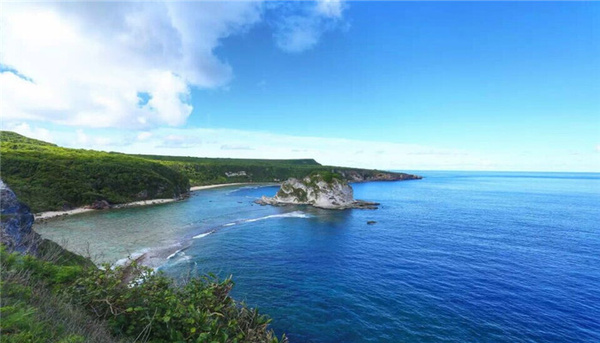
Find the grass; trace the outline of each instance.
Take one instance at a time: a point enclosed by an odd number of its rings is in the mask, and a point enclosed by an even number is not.
[[[89,260],[65,250],[56,244],[43,240],[38,257],[7,252],[5,246],[0,246],[0,291],[2,295],[0,303],[0,342],[60,342],[64,343],[89,342],[153,342],[157,343],[176,342],[287,342],[285,336],[278,338],[269,327],[270,319],[245,305],[237,302],[229,296],[233,283],[230,278],[222,281],[210,276],[189,279],[179,284],[159,273],[133,263],[126,267],[113,267],[106,265],[98,269]]]
[[[8,253],[4,247],[0,247],[0,291],[2,296],[0,300],[0,342],[30,342],[34,343],[51,342],[73,343],[80,342],[126,342],[130,341],[111,334],[107,325],[91,316],[83,309],[72,304],[66,295],[58,293],[62,286],[74,281],[87,268],[96,268],[90,261],[63,249],[53,242],[43,240],[40,245],[40,258]]]

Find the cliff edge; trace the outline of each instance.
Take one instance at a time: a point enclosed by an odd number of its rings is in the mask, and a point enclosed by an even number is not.
[[[0,241],[7,247],[9,251],[16,251],[22,253],[36,253],[40,239],[40,236],[31,229],[34,221],[34,217],[28,206],[18,200],[14,192],[0,179],[0,206],[1,210],[0,231]]]

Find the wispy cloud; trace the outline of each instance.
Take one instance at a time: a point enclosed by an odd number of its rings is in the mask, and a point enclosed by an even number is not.
[[[220,149],[223,150],[255,150],[255,149],[247,145],[237,145],[223,144]]]
[[[342,166],[396,170],[421,170],[425,169],[458,170],[497,170],[600,171],[600,159],[596,152],[582,151],[576,155],[558,149],[554,154],[537,154],[533,153],[521,155],[496,153],[489,153],[415,144],[404,144],[387,142],[288,135],[265,132],[224,129],[182,128],[162,128],[146,131],[93,129],[79,130],[56,130],[36,127],[24,123],[2,128],[13,130],[28,136],[53,142],[62,146],[78,148],[89,148],[128,153],[207,157],[284,159],[293,158],[313,158],[322,164]]]
[[[181,151],[181,149],[199,148],[202,144],[202,140],[196,137],[184,134],[172,134],[162,135],[156,140],[149,142],[148,146],[153,143],[155,148],[159,149],[164,148],[168,150],[174,150]],[[151,152],[146,149],[144,153],[150,154]]]
[[[21,134],[28,137],[37,139],[52,143],[55,143],[55,138],[48,129],[37,127],[33,128],[27,123],[24,122],[20,123],[15,123],[2,128],[7,129]]]
[[[292,53],[298,53],[313,48],[319,41],[322,35],[329,31],[342,27],[347,24],[343,20],[343,12],[346,5],[342,0],[321,0],[314,2],[294,2],[278,4],[284,14],[274,19],[274,24],[275,30],[274,37],[278,46],[284,51]]]

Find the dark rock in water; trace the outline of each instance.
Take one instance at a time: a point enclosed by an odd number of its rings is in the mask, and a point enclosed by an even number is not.
[[[92,205],[88,207],[95,210],[107,209],[111,208],[111,205],[105,200],[97,200],[92,203]]]
[[[373,225],[377,223],[376,221],[367,221],[368,226],[369,225]]]
[[[14,192],[0,179],[0,201],[1,215],[0,228],[0,240],[2,244],[6,246],[9,251],[16,251],[22,253],[36,253],[40,239],[40,236],[31,229],[34,222],[34,217],[28,206],[23,203],[19,202]]]

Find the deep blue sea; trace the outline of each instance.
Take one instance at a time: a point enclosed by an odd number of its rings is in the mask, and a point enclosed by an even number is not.
[[[418,172],[424,180],[354,184],[355,198],[381,202],[379,210],[326,211],[303,206],[265,207],[251,203],[259,196],[275,194],[277,187],[233,187],[196,192],[185,202],[157,206],[79,215],[37,226],[40,233],[57,240],[76,237],[78,243],[88,236],[91,249],[107,251],[110,258],[144,248],[172,246],[165,264],[160,269],[177,278],[192,271],[203,273],[212,272],[222,277],[232,275],[235,283],[233,296],[273,318],[272,326],[278,334],[285,333],[294,342],[600,342],[600,174],[453,172]]]

